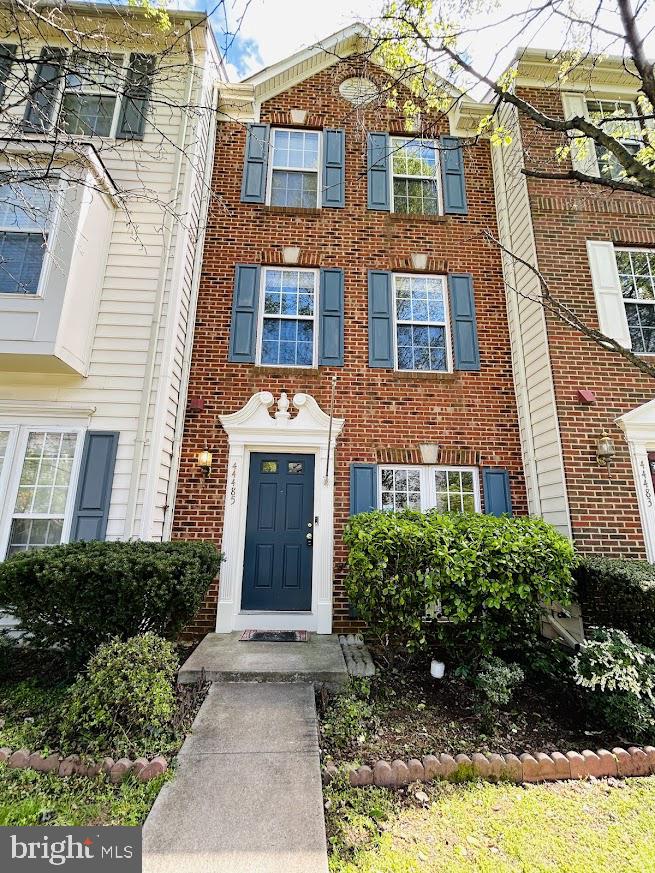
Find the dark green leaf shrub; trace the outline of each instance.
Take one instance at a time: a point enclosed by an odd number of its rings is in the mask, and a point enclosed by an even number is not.
[[[221,556],[213,544],[199,541],[181,541],[164,543],[134,542],[80,542],[17,554],[0,564],[0,611],[12,613],[35,647],[60,649],[74,666],[82,665],[101,642],[114,637],[125,639],[150,630],[168,639],[174,639],[197,611],[218,568]]]
[[[569,541],[541,519],[522,517],[513,518],[474,514],[444,514],[407,511],[396,513],[375,511],[351,518],[344,534],[349,550],[347,584],[348,596],[361,617],[382,641],[414,652],[439,639],[470,653],[472,659],[481,654],[489,654],[511,639],[537,627],[541,601],[567,602],[570,593],[573,552]],[[437,604],[450,622],[426,621],[426,616],[434,612]]]
[[[115,640],[102,644],[69,690],[62,706],[59,737],[60,747],[64,754],[83,752],[119,756],[157,753],[169,741],[176,707],[174,682],[179,664],[173,644],[149,632],[125,641]]]
[[[583,556],[577,561],[574,571],[577,598],[580,603],[585,624],[616,627],[623,630],[636,642],[655,648],[655,567],[645,561],[616,559],[600,556]]]

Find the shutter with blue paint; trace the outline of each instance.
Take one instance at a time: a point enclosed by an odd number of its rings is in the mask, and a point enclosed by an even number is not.
[[[390,211],[390,202],[389,137],[387,133],[368,133],[367,159],[368,191],[368,208],[373,210]]]
[[[328,268],[320,270],[319,318],[319,334],[318,338],[319,348],[319,365],[330,366],[343,366],[344,362],[344,274],[342,269],[334,268]]]
[[[368,277],[369,345],[369,367],[376,368],[394,368],[391,273],[387,271],[369,271]]]
[[[507,470],[496,468],[483,468],[483,485],[484,493],[485,513],[497,516],[505,514],[512,516],[512,509],[509,478],[509,474]]]
[[[241,201],[248,203],[265,203],[270,129],[269,125],[263,124],[250,124],[247,129],[241,195]]]
[[[260,269],[259,265],[247,265],[241,264],[236,266],[233,299],[228,360],[232,362],[249,363],[255,363],[256,345],[256,335],[259,299]]]
[[[468,274],[449,274],[448,278],[450,294],[450,313],[453,338],[454,358],[454,369],[464,371],[480,371],[480,358],[475,309],[475,302],[472,276]]]
[[[62,66],[66,57],[66,50],[46,47],[42,49],[39,62],[30,89],[23,121],[23,126],[26,130],[44,132],[50,125],[62,76]]]
[[[323,155],[322,206],[327,207],[345,207],[345,131],[341,129],[325,129],[323,135]]]
[[[441,136],[440,141],[441,148],[440,152],[442,176],[444,212],[448,214],[467,214],[468,210],[465,185],[463,153],[459,138],[450,136]]]
[[[130,58],[116,136],[118,139],[137,140],[143,140],[145,131],[147,116],[156,64],[156,58],[151,55],[132,53]]]
[[[70,541],[83,540],[105,540],[117,449],[119,438],[118,432],[88,431],[85,438],[74,511],[70,536]]]
[[[350,516],[377,509],[377,465],[368,463],[352,463],[350,469]]]
[[[14,44],[0,44],[0,101],[4,96],[11,69],[15,60],[17,46]]]

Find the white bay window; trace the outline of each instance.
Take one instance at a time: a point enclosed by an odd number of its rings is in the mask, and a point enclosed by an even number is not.
[[[0,294],[18,294],[35,295],[39,292],[45,254],[51,225],[54,195],[47,183],[25,180],[0,185]]]
[[[479,512],[481,508],[479,474],[478,469],[473,467],[417,466],[384,465],[378,468],[378,504],[381,509],[399,511],[407,508],[422,511],[433,509],[442,512]]]

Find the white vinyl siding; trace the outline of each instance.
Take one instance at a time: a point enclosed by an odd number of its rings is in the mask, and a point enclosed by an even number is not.
[[[424,511],[435,509],[440,512],[479,512],[481,508],[479,474],[479,469],[472,467],[452,467],[427,465],[417,466],[383,465],[378,468],[378,506],[383,510],[399,511],[409,509]]]

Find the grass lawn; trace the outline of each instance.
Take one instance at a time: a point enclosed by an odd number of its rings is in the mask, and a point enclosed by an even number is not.
[[[331,846],[330,873],[485,873],[556,871],[560,873],[644,873],[655,869],[655,777],[624,781],[574,782],[522,787],[511,784],[468,783],[453,785],[444,783],[422,789],[429,797],[421,803],[411,791],[404,796],[381,789],[351,789],[342,784],[325,788],[328,836]]]

